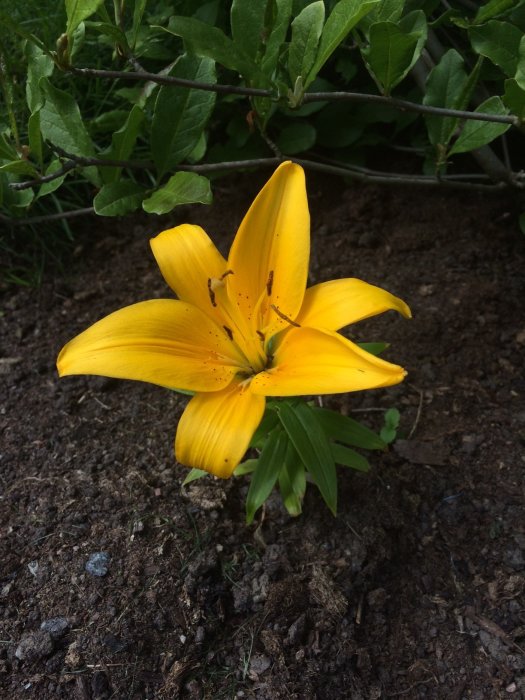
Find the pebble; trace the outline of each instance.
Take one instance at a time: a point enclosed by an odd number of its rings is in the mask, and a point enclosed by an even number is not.
[[[51,654],[53,650],[53,641],[50,634],[40,629],[39,631],[25,635],[21,640],[15,652],[15,656],[22,661],[34,662]]]
[[[103,577],[107,574],[110,560],[110,555],[106,552],[96,552],[91,554],[85,565],[85,569],[91,576]]]
[[[66,618],[62,617],[53,617],[55,618],[50,618],[42,622],[40,626],[40,629],[49,634],[54,641],[58,640],[66,633],[70,626],[69,622]]]

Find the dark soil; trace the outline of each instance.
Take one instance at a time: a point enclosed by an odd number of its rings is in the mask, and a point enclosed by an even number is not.
[[[385,390],[331,397],[324,402],[380,428],[383,408],[400,408],[405,439],[384,455],[373,454],[370,476],[341,470],[339,514],[335,520],[311,486],[301,518],[291,519],[274,498],[254,526],[246,527],[243,513],[246,479],[220,481],[207,478],[180,490],[185,470],[174,463],[172,445],[175,426],[186,399],[152,385],[89,377],[57,379],[54,362],[62,344],[100,317],[126,304],[169,294],[149,250],[148,237],[165,227],[152,217],[146,224],[95,220],[66,278],[48,279],[40,290],[5,289],[1,305],[1,410],[0,688],[2,698],[147,699],[199,698],[320,699],[439,698],[457,700],[525,697],[525,503],[524,499],[525,419],[523,356],[525,337],[524,239],[517,233],[512,200],[472,193],[345,187],[341,181],[308,177],[313,226],[311,282],[352,275],[385,287],[410,302],[415,318],[410,322],[389,313],[350,329],[361,340],[389,340],[388,357],[410,371],[404,384]],[[219,181],[213,207],[183,210],[169,223],[198,222],[227,249],[239,220],[265,176]]]

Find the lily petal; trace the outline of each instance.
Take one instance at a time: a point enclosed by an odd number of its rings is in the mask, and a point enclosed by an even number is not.
[[[252,394],[249,386],[236,382],[222,391],[197,395],[191,399],[178,424],[175,442],[175,452],[177,460],[187,466],[204,470],[222,478],[229,478],[247,450],[251,439],[263,416],[265,405],[265,397]]]
[[[208,288],[208,280],[212,278],[220,278],[227,269],[227,263],[203,229],[195,225],[185,224],[166,230],[150,240],[151,248],[164,278],[180,300],[191,303],[207,313],[213,316],[213,308]]]
[[[138,303],[119,310],[100,320],[68,343],[62,350],[58,358],[57,365],[60,375],[89,374],[144,381],[170,388],[191,391],[217,391],[227,386],[242,367],[243,358],[230,341],[226,333],[196,307],[181,301],[160,299]]]
[[[290,162],[280,165],[258,195],[241,223],[230,251],[228,266],[233,272],[227,281],[230,299],[238,305],[243,315],[268,337],[286,325],[285,317],[293,320],[299,311],[302,303],[307,280],[310,240],[309,231],[310,225],[304,173],[301,167]],[[272,305],[278,309],[280,314],[272,309]]]
[[[385,290],[357,279],[349,278],[325,282],[311,287],[306,290],[304,301],[296,321],[299,325],[320,328],[330,330],[338,330],[350,324],[392,309],[397,311],[407,318],[411,318],[411,311],[405,302]]]
[[[251,384],[251,389],[255,393],[267,396],[285,396],[349,392],[392,385],[402,381],[406,373],[402,368],[372,355],[337,333],[327,332],[312,328],[302,327],[291,329],[283,335],[274,353],[274,367],[255,376]]]

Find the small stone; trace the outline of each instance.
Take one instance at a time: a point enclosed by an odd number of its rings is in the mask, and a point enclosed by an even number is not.
[[[515,682],[513,682],[510,684],[505,688],[506,692],[511,693],[515,693],[517,689],[517,686]]]
[[[15,652],[15,656],[22,661],[33,662],[50,655],[53,650],[53,641],[50,634],[45,631],[41,630],[34,633],[30,633],[22,638]]]
[[[249,674],[252,679],[256,680],[258,676],[264,673],[270,667],[271,663],[270,658],[265,655],[261,654],[257,654],[252,657],[250,664],[250,669]]]
[[[40,629],[48,633],[54,641],[58,640],[66,633],[70,626],[70,624],[66,618],[62,617],[56,617],[54,618],[50,618],[46,620],[41,623]]]
[[[38,561],[32,561],[28,563],[28,568],[30,573],[35,577],[36,577],[39,569],[39,565]]]
[[[110,560],[110,555],[106,552],[97,552],[92,554],[91,554],[85,565],[85,569],[91,576],[104,577],[108,572],[108,568]]]

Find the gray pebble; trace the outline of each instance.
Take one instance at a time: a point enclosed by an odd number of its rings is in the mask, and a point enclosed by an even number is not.
[[[104,577],[108,572],[108,568],[110,560],[110,555],[106,552],[96,552],[91,554],[85,565],[85,569],[91,576]]]
[[[70,626],[69,622],[66,618],[62,617],[53,617],[55,618],[50,618],[42,622],[40,626],[40,629],[48,633],[51,637],[55,641],[61,638],[66,633]]]
[[[53,650],[53,641],[50,634],[42,630],[24,636],[21,640],[15,652],[15,656],[22,661],[34,662],[51,654]]]

